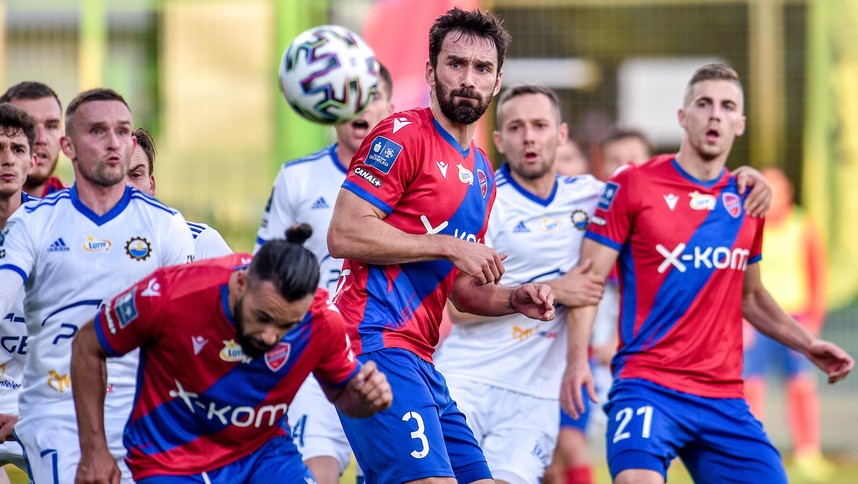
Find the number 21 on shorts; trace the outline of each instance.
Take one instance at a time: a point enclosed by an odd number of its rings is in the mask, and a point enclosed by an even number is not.
[[[615,421],[619,423],[613,437],[612,443],[616,443],[620,441],[631,437],[631,430],[638,428],[637,421],[641,420],[640,426],[641,430],[641,437],[646,439],[650,438],[653,412],[653,407],[648,405],[635,408],[625,407],[619,410],[615,417]],[[634,419],[636,424],[630,427],[629,425]]]

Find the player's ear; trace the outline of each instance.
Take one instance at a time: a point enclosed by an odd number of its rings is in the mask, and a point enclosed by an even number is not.
[[[75,150],[73,145],[70,140],[70,139],[67,135],[63,135],[60,139],[60,145],[63,152],[69,159],[73,161],[76,159]]]
[[[504,154],[503,146],[502,141],[502,137],[501,133],[497,130],[494,130],[492,133],[493,139],[496,149],[500,154]]]
[[[427,59],[424,70],[424,76],[425,80],[430,87],[434,87],[435,81],[434,77],[435,70],[431,63],[429,59]]]
[[[686,127],[685,114],[684,108],[680,108],[677,113],[677,118],[681,127],[684,129]]]

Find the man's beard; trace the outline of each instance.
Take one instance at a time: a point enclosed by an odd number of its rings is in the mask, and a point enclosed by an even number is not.
[[[237,299],[233,312],[233,316],[236,326],[236,338],[245,356],[252,358],[257,358],[263,355],[269,350],[274,347],[274,345],[263,348],[259,346],[266,346],[261,340],[247,337],[244,333],[242,305],[243,307],[243,296]]]
[[[442,112],[446,117],[455,123],[468,125],[472,124],[481,118],[488,108],[492,99],[491,94],[485,101],[479,93],[472,89],[454,89],[450,91],[441,83],[436,74],[435,79],[436,97]],[[467,101],[461,101],[457,104],[452,98],[456,96],[470,98],[476,100],[476,106]]]

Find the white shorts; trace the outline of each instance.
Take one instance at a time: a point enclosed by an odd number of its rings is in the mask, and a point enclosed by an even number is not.
[[[334,457],[338,462],[340,475],[346,469],[350,460],[351,449],[334,406],[326,397],[320,385],[313,375],[309,375],[298,391],[287,413],[293,439],[304,461],[316,457],[327,456]]]
[[[16,424],[14,434],[23,447],[24,455],[31,480],[36,483],[74,482],[80,457],[80,451],[76,417],[42,415],[41,418],[24,418]],[[121,472],[122,483],[133,484],[132,475],[124,461],[124,453],[122,458],[117,458],[117,463]]]
[[[5,442],[0,444],[0,466],[7,464],[12,464],[14,465],[26,473],[26,467],[22,445],[18,442],[13,440],[8,440]]]
[[[559,401],[554,399],[544,399],[464,379],[447,378],[449,390],[459,409],[465,414],[467,421],[482,449],[494,478],[514,484],[540,483],[545,470],[551,461],[559,430]]]

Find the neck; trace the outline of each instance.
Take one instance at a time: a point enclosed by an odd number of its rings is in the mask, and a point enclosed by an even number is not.
[[[466,124],[455,123],[447,118],[441,111],[440,106],[434,96],[430,104],[430,109],[435,119],[459,144],[462,148],[467,149],[473,139],[476,128],[476,123]]]
[[[41,197],[45,187],[47,185],[47,181],[37,185],[30,185],[24,184],[23,191],[32,196],[37,197]]]
[[[91,183],[87,181],[82,177],[76,176],[76,187],[77,195],[80,201],[97,215],[101,216],[105,214],[113,208],[122,198],[125,192],[126,186],[124,180],[120,183],[107,187]]]
[[[355,152],[347,148],[343,143],[337,142],[335,152],[337,157],[341,165],[348,170],[351,162],[352,157],[354,156]]]
[[[721,173],[726,163],[729,152],[726,152],[717,158],[705,160],[683,140],[680,149],[675,158],[680,167],[689,174],[695,178],[702,181],[711,181],[718,177]]]
[[[0,228],[5,227],[6,223],[11,216],[21,205],[21,192],[19,191],[9,197],[0,197]]]
[[[526,178],[521,176],[511,169],[510,170],[510,174],[515,181],[526,190],[532,194],[544,200],[550,196],[554,189],[556,178],[552,166],[552,170],[537,178]]]

